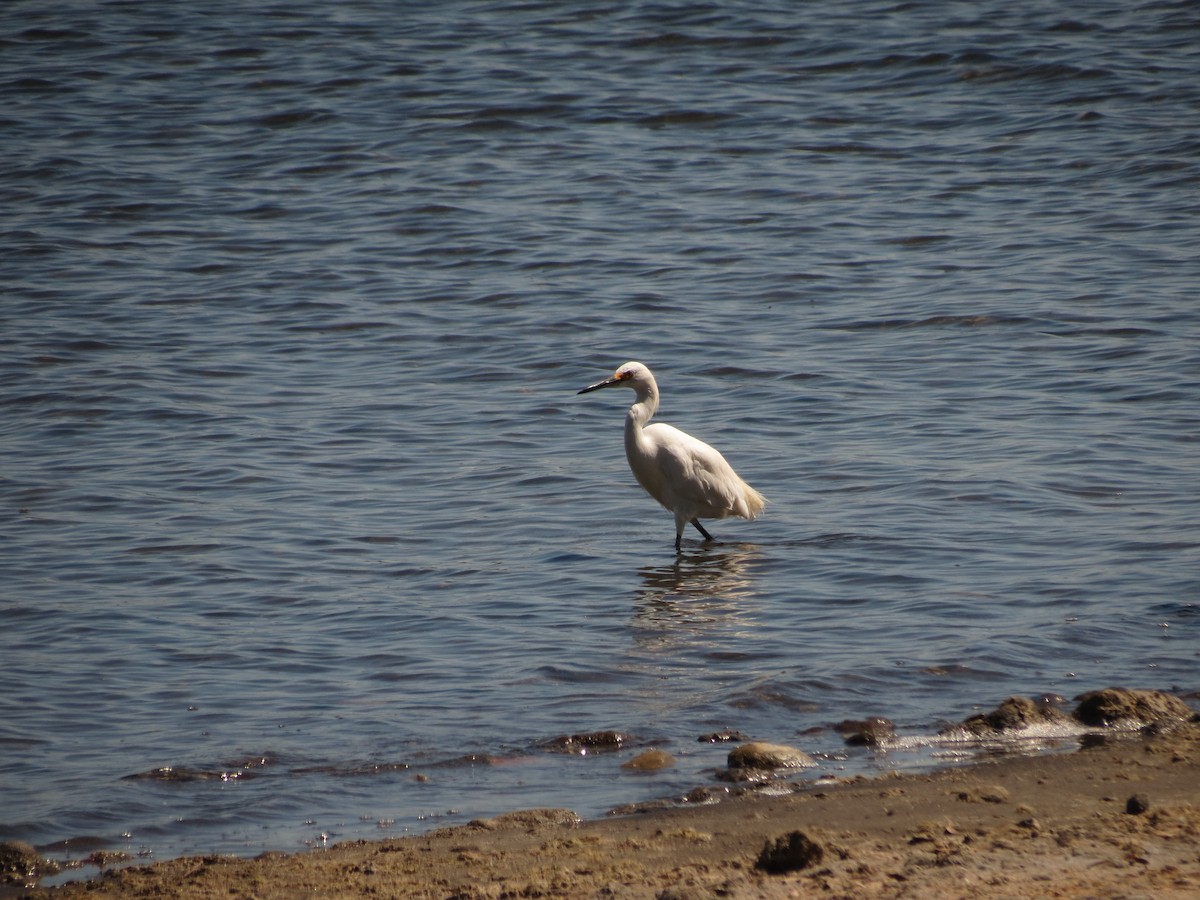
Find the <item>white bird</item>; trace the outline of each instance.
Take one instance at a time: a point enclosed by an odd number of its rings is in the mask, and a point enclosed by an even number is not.
[[[682,533],[688,521],[710,542],[713,538],[698,520],[702,517],[719,519],[734,515],[747,519],[755,519],[765,506],[765,498],[739,477],[720,452],[709,445],[669,425],[661,423],[647,424],[659,407],[659,391],[651,371],[643,364],[631,361],[620,366],[611,377],[578,391],[582,394],[608,387],[627,387],[635,390],[636,400],[627,412],[624,433],[625,450],[630,467],[638,482],[659,503],[674,514],[676,530],[675,550],[680,553]]]

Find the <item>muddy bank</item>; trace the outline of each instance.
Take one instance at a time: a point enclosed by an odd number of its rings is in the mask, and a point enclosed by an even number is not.
[[[224,857],[188,858],[120,870],[107,877],[54,889],[15,889],[18,897],[223,897],[368,896],[495,898],[511,896],[673,898],[824,896],[832,897],[1113,896],[1191,897],[1200,895],[1200,724],[1186,707],[1176,707],[1151,727],[1112,731],[1077,752],[1033,757],[1009,757],[926,775],[852,779],[779,796],[750,794],[721,803],[580,822],[570,810],[529,810],[414,837],[372,842],[353,842],[297,855],[271,854],[252,860]],[[1033,714],[1025,707],[997,712],[997,722],[1006,725]]]

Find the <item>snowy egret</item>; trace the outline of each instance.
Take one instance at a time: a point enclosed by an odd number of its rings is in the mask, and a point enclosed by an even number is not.
[[[659,391],[651,371],[643,364],[631,361],[620,366],[612,376],[576,392],[582,394],[608,387],[626,387],[634,390],[637,398],[627,412],[624,433],[625,450],[630,467],[638,482],[659,503],[674,514],[676,530],[675,550],[680,553],[683,528],[689,521],[708,542],[714,539],[700,523],[699,518],[723,518],[733,515],[752,520],[765,508],[765,498],[739,477],[720,452],[709,445],[669,425],[661,423],[647,424],[659,407]]]

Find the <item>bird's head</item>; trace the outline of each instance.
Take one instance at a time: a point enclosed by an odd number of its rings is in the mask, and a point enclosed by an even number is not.
[[[576,394],[584,394],[603,388],[624,386],[637,390],[648,384],[653,384],[653,377],[646,366],[638,362],[631,361],[622,365],[608,378],[579,390]]]

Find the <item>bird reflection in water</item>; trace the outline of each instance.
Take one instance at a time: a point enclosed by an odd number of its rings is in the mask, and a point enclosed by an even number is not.
[[[754,543],[723,544],[702,554],[681,554],[671,564],[641,568],[642,587],[638,590],[633,624],[649,632],[678,631],[681,627],[693,633],[711,631],[725,635],[757,626],[756,617],[749,615],[755,607],[754,570],[762,555]]]

